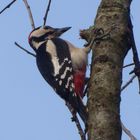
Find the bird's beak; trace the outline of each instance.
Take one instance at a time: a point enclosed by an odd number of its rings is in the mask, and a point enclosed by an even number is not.
[[[65,27],[63,28],[55,28],[55,32],[56,36],[59,36],[70,29],[72,27]]]

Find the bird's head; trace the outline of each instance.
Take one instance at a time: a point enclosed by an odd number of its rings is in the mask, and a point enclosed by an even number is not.
[[[60,36],[65,32],[71,28],[71,27],[58,28],[54,28],[49,26],[45,26],[43,27],[39,27],[34,29],[30,34],[28,38],[29,43],[32,48],[35,49],[38,44],[45,41],[49,39],[56,38]]]

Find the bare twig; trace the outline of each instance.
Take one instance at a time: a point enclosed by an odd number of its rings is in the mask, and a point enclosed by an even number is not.
[[[23,0],[24,3],[27,9],[30,21],[32,28],[33,29],[35,29],[35,26],[32,13],[29,5],[27,1],[28,0]]]
[[[121,123],[122,129],[130,138],[130,140],[137,140],[137,139],[131,132],[131,131],[126,128],[122,122]]]
[[[131,45],[130,43],[132,49],[133,55],[133,59],[135,66],[135,67],[132,73],[135,73],[138,79],[139,89],[139,94],[140,92],[140,62],[138,54],[137,49],[134,38],[134,36],[132,28],[133,28],[131,19],[129,19],[129,29],[131,32],[130,33],[130,37],[131,41],[130,39],[131,43],[130,41]]]
[[[1,14],[7,9],[11,7],[10,6],[17,0],[13,0],[12,2],[8,4],[5,8],[0,11],[0,15]]]
[[[128,64],[122,67],[125,68],[131,66],[135,65],[133,64],[135,63],[130,63],[132,64]]]
[[[43,26],[45,26],[47,19],[48,13],[50,9],[51,0],[49,0],[49,1],[46,11],[45,15],[43,19],[44,21]]]
[[[87,41],[87,43],[83,45],[86,47],[91,46],[90,49],[92,47],[94,43],[95,43],[95,44],[100,42],[101,41],[109,38],[110,36],[111,31],[107,32],[109,33],[104,33],[104,30],[101,28],[96,28],[98,29],[93,29],[93,36],[91,40]],[[83,31],[81,31],[80,36],[85,39]]]
[[[28,53],[28,54],[34,56],[32,57],[36,57],[36,55],[34,54],[22,47],[16,42],[15,41],[15,45],[21,49],[25,52]]]
[[[130,131],[131,130],[129,130],[124,126],[122,122],[121,121],[122,130],[129,136],[131,140],[137,140],[134,136]],[[122,91],[131,83],[132,83],[132,82],[136,77],[136,75],[133,75],[129,81],[121,88],[121,92]]]
[[[136,77],[136,75],[133,75],[129,81],[123,86],[122,85],[121,91],[123,91],[131,82],[132,84],[132,82]]]
[[[76,125],[81,138],[81,140],[86,140],[86,137],[84,132],[81,126],[78,118],[73,110],[72,106],[67,102],[66,101],[66,105],[71,113],[73,117],[73,122],[74,120]]]

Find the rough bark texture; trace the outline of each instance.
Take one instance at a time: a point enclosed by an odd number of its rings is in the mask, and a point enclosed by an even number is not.
[[[94,28],[101,28],[104,30],[104,34],[110,32],[110,37],[101,41],[93,46],[93,54],[91,72],[91,77],[89,86],[88,103],[89,118],[88,119],[88,140],[121,140],[121,132],[122,134],[120,119],[120,92],[122,77],[122,72],[123,60],[127,53],[130,48],[130,40],[129,36],[131,32],[130,19],[130,6],[131,0],[102,0],[102,1],[99,7],[95,22]],[[92,35],[89,35],[89,33],[92,34],[92,26],[89,30],[85,31],[85,35],[81,36],[87,40],[90,40],[90,36],[93,37]]]

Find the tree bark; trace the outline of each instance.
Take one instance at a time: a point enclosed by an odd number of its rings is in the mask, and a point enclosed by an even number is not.
[[[111,34],[108,38],[100,40],[98,43],[94,44],[92,49],[93,53],[91,71],[91,76],[89,84],[88,101],[88,105],[87,103],[89,115],[88,120],[88,140],[121,140],[122,128],[121,130],[120,111],[120,102],[121,100],[120,95],[120,91],[122,80],[122,72],[123,62],[126,55],[131,46],[130,45],[130,34],[132,30],[131,26],[130,15],[130,8],[131,0],[102,0],[102,1],[98,9],[97,15],[96,17],[94,26],[84,32],[83,38],[90,41],[93,36],[92,29],[96,29],[103,28],[104,34],[109,33]]]

